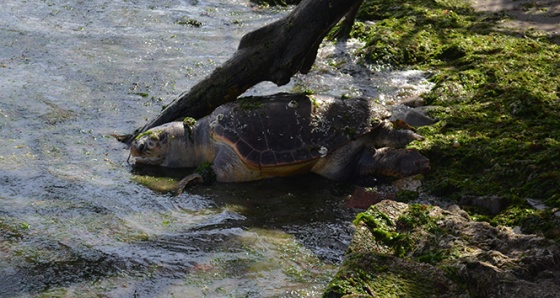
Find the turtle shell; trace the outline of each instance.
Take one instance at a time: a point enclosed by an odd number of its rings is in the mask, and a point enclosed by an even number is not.
[[[220,107],[211,114],[210,125],[212,136],[215,140],[229,144],[246,164],[257,167],[272,167],[310,161],[324,156],[335,149],[370,131],[390,115],[384,107],[367,98],[339,99],[326,96],[281,93],[265,97],[246,97]]]

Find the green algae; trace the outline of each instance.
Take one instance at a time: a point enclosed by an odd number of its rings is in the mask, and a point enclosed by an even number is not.
[[[195,119],[191,117],[185,117],[183,120],[183,126],[188,137],[192,142],[192,133],[195,126],[197,122],[196,119]]]
[[[515,205],[510,207],[503,212],[496,216],[491,218],[486,218],[493,226],[502,226],[519,227],[522,232],[529,234],[534,234],[546,237],[560,242],[560,218],[554,214],[555,210],[551,209],[541,210],[537,210],[525,205]]]
[[[263,101],[256,97],[242,97],[237,100],[237,103],[238,101],[240,107],[245,110],[252,110],[262,108],[264,104]]]
[[[402,191],[398,191],[396,195],[396,200],[400,202],[405,202],[405,203],[418,199],[419,195],[420,194],[416,191],[406,190],[400,190]]]
[[[165,131],[162,130],[149,130],[138,134],[138,136],[134,139],[137,140],[138,140],[146,136],[148,136],[154,140],[159,139],[159,135]]]
[[[216,182],[216,175],[212,168],[212,163],[208,162],[206,162],[198,166],[193,172],[199,174],[202,178],[204,182],[203,183],[208,185],[212,184]]]
[[[386,297],[419,297],[440,296],[459,290],[457,285],[450,286],[450,280],[443,269],[431,266],[444,260],[454,257],[454,251],[438,248],[437,244],[447,232],[438,227],[436,223],[440,217],[430,216],[431,206],[418,204],[411,204],[399,215],[388,215],[381,211],[376,206],[372,206],[366,211],[359,214],[354,222],[358,228],[344,261],[338,273],[329,285],[323,297],[341,297],[347,295],[360,295]]]
[[[356,232],[338,273],[326,289],[325,297],[373,297],[455,297],[459,296],[484,297],[495,296],[499,287],[507,287],[510,294],[523,292],[522,296],[541,296],[557,290],[544,290],[538,285],[531,288],[523,282],[536,274],[531,267],[541,272],[545,267],[553,271],[558,270],[552,260],[559,252],[556,242],[548,240],[537,235],[520,235],[509,229],[471,220],[461,209],[455,207],[448,210],[426,205],[416,204],[409,205],[392,201],[382,201],[359,216]],[[523,223],[537,230],[542,229],[542,221],[538,219],[534,221],[530,218],[541,211],[512,209],[504,213],[502,220],[517,220],[523,216]],[[407,240],[408,246],[398,254],[396,246],[399,242],[392,242],[395,234]],[[538,279],[543,282],[554,282],[554,274]],[[548,253],[542,254],[543,249]]]
[[[204,25],[203,24],[202,22],[194,19],[183,17],[176,21],[176,24],[192,27],[199,28]]]
[[[131,177],[131,180],[148,188],[154,191],[161,193],[172,193],[176,191],[179,182],[175,179],[166,177],[157,177],[145,175],[135,175]]]
[[[17,240],[23,238],[26,231],[30,229],[30,225],[25,222],[18,222],[12,218],[7,217],[3,216],[0,216],[0,238],[4,242],[8,242],[7,241],[12,239]]]
[[[348,261],[344,264],[334,280],[330,283],[324,296],[330,298],[347,296],[352,297],[430,297],[444,294],[448,290],[445,284],[433,280],[431,274],[416,274],[415,266],[412,262],[402,261],[404,260],[377,254],[363,254],[359,253],[348,257]],[[395,266],[395,262],[399,262],[401,266]]]
[[[185,117],[183,120],[183,125],[190,128],[188,129],[191,129],[195,126],[197,121],[194,118],[190,117]]]
[[[427,205],[417,204],[411,204],[406,212],[403,213],[393,224],[389,216],[381,212],[374,206],[370,207],[367,211],[358,214],[354,222],[357,226],[361,223],[365,224],[369,229],[374,238],[372,240],[385,246],[391,251],[394,256],[412,258],[420,262],[430,262],[436,260],[440,260],[451,253],[437,248],[437,239],[446,233],[434,223],[438,219],[430,218],[429,213],[432,207]],[[434,249],[417,251],[415,242],[411,236],[412,232],[419,227],[431,234],[429,238],[434,241],[432,246]]]

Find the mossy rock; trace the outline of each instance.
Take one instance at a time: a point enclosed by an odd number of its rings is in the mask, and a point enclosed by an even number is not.
[[[349,247],[343,263],[338,273],[328,286],[325,297],[537,297],[548,297],[560,291],[560,285],[555,282],[560,275],[560,268],[555,265],[560,259],[560,248],[554,242],[535,235],[515,234],[512,229],[505,227],[494,227],[488,223],[471,220],[466,212],[454,205],[447,210],[431,206],[415,204],[410,205],[392,201],[382,201],[362,214],[356,222],[357,230]],[[403,246],[401,241],[393,241],[395,235],[400,235],[401,239],[407,239],[407,244]]]
[[[330,284],[328,293],[324,297],[405,297],[413,298],[420,297],[449,296],[457,297],[465,292],[450,279],[446,277],[445,271],[436,267],[396,257],[371,253],[362,254],[358,253],[348,256],[335,281]],[[349,294],[349,289],[353,289]]]

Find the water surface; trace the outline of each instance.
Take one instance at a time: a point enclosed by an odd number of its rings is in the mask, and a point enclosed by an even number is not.
[[[239,184],[219,184],[197,187],[178,197],[153,191],[138,182],[137,176],[158,174],[152,170],[137,170],[127,163],[128,151],[109,134],[130,132],[158,114],[162,107],[195,84],[233,54],[242,35],[279,18],[288,11],[251,7],[247,1],[118,0],[114,1],[4,0],[0,12],[0,181],[0,297],[56,296],[113,297],[268,297],[273,296],[318,297],[335,272],[352,234],[352,219],[356,211],[344,206],[349,189],[315,176],[307,176]],[[259,94],[308,89],[332,95],[365,95],[380,99],[420,90],[426,85],[418,72],[388,73],[357,65],[355,59],[345,54],[359,43],[325,44],[311,76],[297,76],[290,85],[280,88],[264,82],[247,94]],[[171,173],[178,177],[185,173]]]

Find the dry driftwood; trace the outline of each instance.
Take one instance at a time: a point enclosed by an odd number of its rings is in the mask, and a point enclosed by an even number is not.
[[[326,35],[337,22],[349,12],[353,22],[352,11],[356,10],[363,0],[304,0],[288,15],[282,19],[247,34],[241,39],[238,49],[231,58],[220,67],[216,68],[209,76],[197,84],[173,102],[154,119],[143,127],[137,130],[131,135],[119,139],[128,144],[139,134],[153,127],[188,116],[197,119],[209,114],[217,107],[227,102],[233,101],[246,90],[260,82],[271,81],[279,86],[287,84],[292,76],[298,72],[305,74],[309,71],[316,57],[318,47]]]

